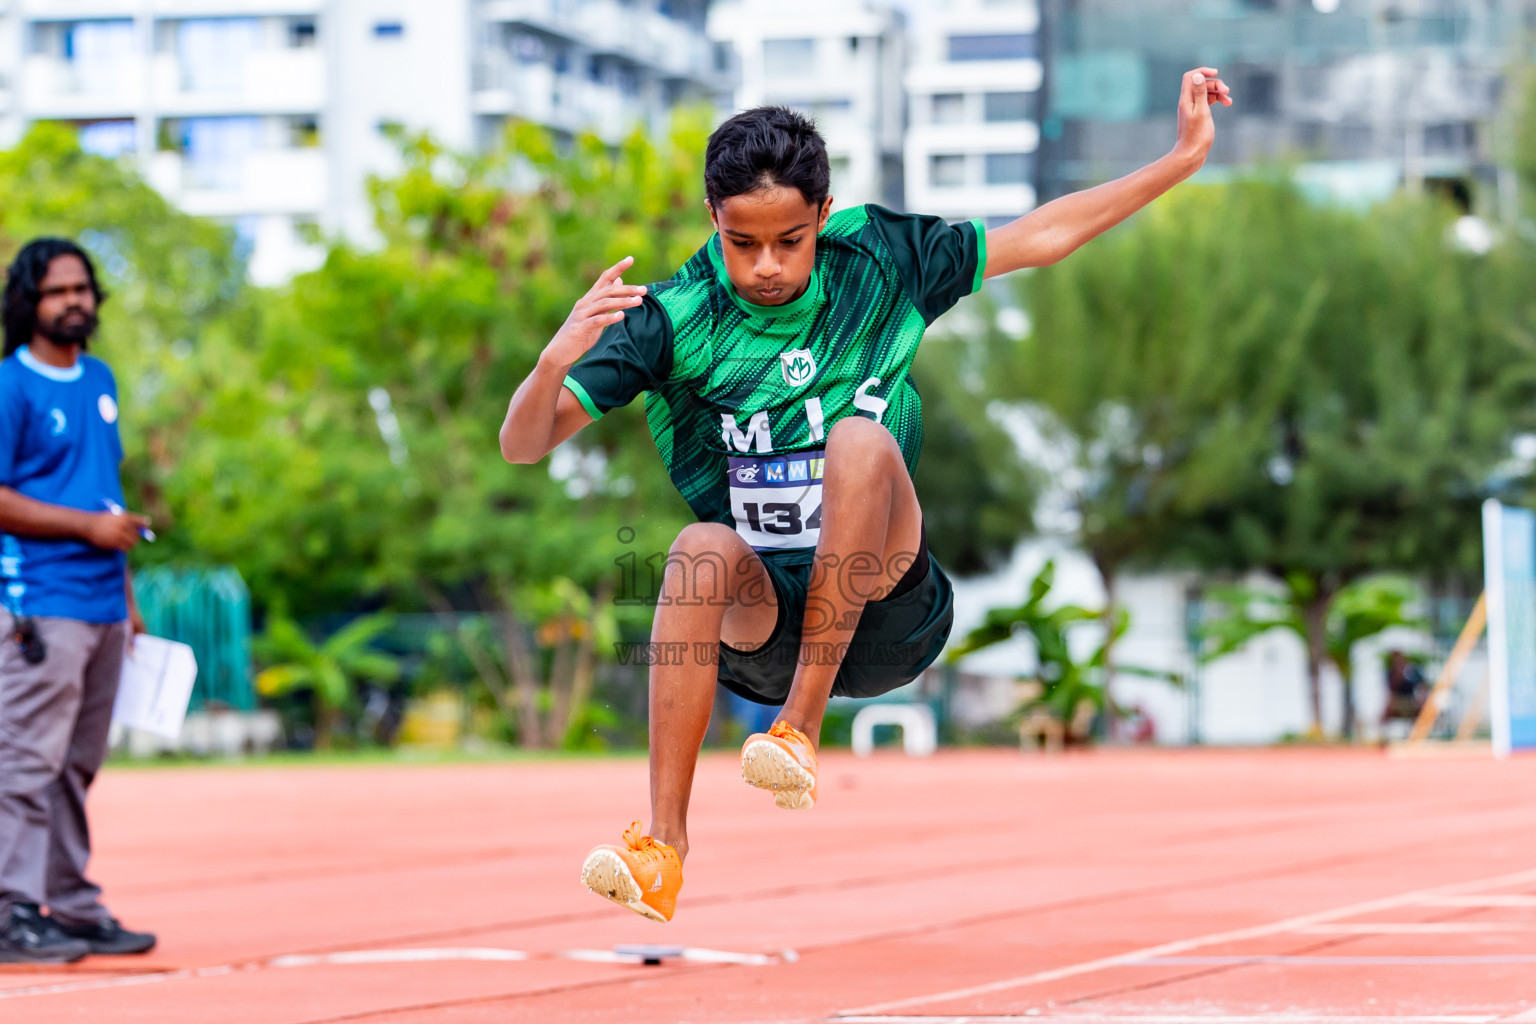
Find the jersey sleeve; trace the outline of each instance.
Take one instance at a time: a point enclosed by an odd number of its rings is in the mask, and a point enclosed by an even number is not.
[[[964,297],[980,289],[986,264],[986,240],[984,224],[979,220],[951,224],[936,216],[898,214],[878,206],[868,206],[871,226],[883,239],[895,262],[907,294],[926,322],[931,323]]]
[[[654,389],[667,379],[672,369],[674,332],[669,315],[657,301],[652,288],[648,290],[641,305],[628,310],[623,320],[606,328],[595,345],[568,372],[563,385],[576,396],[588,413],[596,419],[613,409],[625,406],[641,393]]]
[[[109,424],[109,434],[112,444],[115,465],[121,465],[126,457],[121,438],[121,414],[113,416]],[[95,363],[100,367],[105,379],[104,388],[112,400],[113,408],[120,411],[120,401],[115,376],[108,364],[99,360]]]
[[[26,414],[26,398],[9,374],[0,376],[0,486],[14,487],[17,464],[19,460]]]

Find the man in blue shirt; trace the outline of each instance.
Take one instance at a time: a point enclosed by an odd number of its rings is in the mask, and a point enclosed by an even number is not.
[[[113,705],[127,645],[142,626],[127,573],[126,555],[149,529],[145,518],[123,512],[119,465],[122,459],[115,380],[104,362],[85,354],[102,297],[89,256],[69,240],[41,238],[26,245],[8,271],[3,300],[4,358],[0,363],[0,690],[0,962],[71,962],[91,953],[136,953],[150,950],[156,938],[124,929],[99,901],[100,890],[84,876],[91,847],[85,813],[85,795],[105,756]]]

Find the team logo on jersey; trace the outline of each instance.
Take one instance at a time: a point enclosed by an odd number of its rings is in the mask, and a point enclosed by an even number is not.
[[[797,349],[781,353],[781,370],[786,383],[794,388],[808,383],[816,374],[817,368],[809,349]]]
[[[109,394],[101,394],[98,400],[98,408],[103,421],[109,424],[115,423],[118,417],[118,406],[114,399]]]
[[[51,435],[56,437],[63,434],[67,426],[67,420],[63,411],[57,407],[49,411]]]
[[[755,483],[760,469],[757,465],[742,466],[734,471],[738,480],[743,483]]]

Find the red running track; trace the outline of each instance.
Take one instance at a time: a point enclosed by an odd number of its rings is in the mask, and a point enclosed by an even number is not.
[[[94,959],[68,969],[0,968],[0,1021],[264,1024],[527,1022],[832,1022],[874,1024],[1042,1020],[1123,1024],[1310,1024],[1327,1021],[1536,1022],[1536,760],[1395,761],[1370,752],[1286,750],[1120,753],[1044,758],[1003,751],[942,753],[930,760],[829,754],[816,810],[784,813],[738,780],[732,756],[705,757],[694,802],[693,850],[675,922],[657,926],[582,891],[576,878],[583,854],[644,811],[646,765],[639,759],[421,766],[108,770],[93,796],[99,876],[118,915],[163,937],[152,958]],[[612,956],[625,943],[661,943],[737,955],[645,966]]]

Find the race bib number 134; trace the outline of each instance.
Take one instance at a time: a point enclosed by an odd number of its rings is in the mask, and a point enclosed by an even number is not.
[[[794,453],[759,456],[733,456],[729,458],[729,483],[731,506],[738,534],[756,549],[789,549],[815,547],[819,538],[825,453],[823,448]]]

